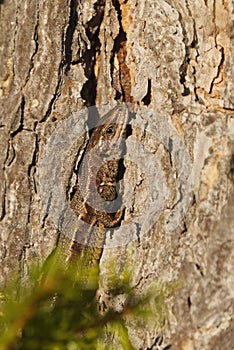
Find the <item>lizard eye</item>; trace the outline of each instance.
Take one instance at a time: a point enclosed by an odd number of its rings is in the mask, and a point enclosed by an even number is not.
[[[111,135],[114,131],[114,127],[113,126],[109,126],[106,130],[106,134],[109,135]]]

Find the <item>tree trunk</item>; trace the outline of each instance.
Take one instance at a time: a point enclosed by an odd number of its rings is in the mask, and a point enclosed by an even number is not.
[[[60,227],[51,213],[50,194],[47,190],[51,179],[65,183],[55,172],[64,147],[73,147],[76,142],[71,121],[80,120],[82,125],[94,123],[90,107],[96,105],[100,112],[110,109],[116,101],[127,103],[136,113],[132,119],[131,133],[126,141],[124,184],[125,215],[121,225],[125,229],[117,231],[115,238],[107,235],[107,246],[100,261],[103,288],[108,288],[108,280],[105,273],[111,256],[115,256],[116,269],[120,271],[125,261],[129,260],[133,272],[132,283],[141,294],[156,280],[181,283],[168,302],[168,319],[163,330],[157,329],[156,319],[142,328],[135,320],[127,319],[127,325],[132,342],[137,349],[162,349],[171,344],[171,349],[232,349],[234,343],[233,270],[234,222],[233,218],[234,192],[234,10],[234,0],[150,0],[111,0],[32,1],[2,0],[0,5],[1,51],[0,82],[1,86],[0,155],[0,170],[1,280],[5,281],[13,267],[26,273],[28,262],[36,258],[43,262],[55,247]],[[60,136],[61,124],[70,142],[55,144]],[[72,153],[61,167],[71,166]],[[60,204],[62,195],[55,193]],[[162,332],[163,340],[157,336]]]

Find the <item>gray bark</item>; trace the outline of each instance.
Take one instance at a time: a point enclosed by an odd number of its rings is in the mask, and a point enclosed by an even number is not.
[[[106,240],[110,248],[105,250],[101,261],[102,287],[108,289],[107,267],[111,256],[115,256],[117,270],[121,270],[124,262],[130,260],[133,273],[132,283],[140,294],[156,280],[178,281],[182,284],[168,301],[168,318],[164,329],[159,329],[156,319],[142,327],[134,320],[126,320],[130,336],[137,349],[162,349],[171,343],[171,349],[232,349],[234,342],[233,268],[234,224],[233,216],[234,198],[234,29],[234,0],[163,0],[63,1],[11,0],[0,2],[0,38],[1,58],[0,75],[1,97],[0,130],[0,212],[1,280],[5,281],[14,267],[26,273],[28,262],[36,258],[43,262],[56,245],[58,228],[44,208],[39,174],[41,161],[48,147],[48,141],[60,124],[75,113],[79,118],[82,107],[112,105],[115,101],[128,102],[138,110],[127,145],[126,170],[124,176],[126,187],[126,225],[142,215],[150,225],[138,232],[136,225],[121,246],[116,246],[120,237]],[[137,154],[137,146],[143,142],[145,154]],[[158,334],[163,334],[163,343],[157,340]]]

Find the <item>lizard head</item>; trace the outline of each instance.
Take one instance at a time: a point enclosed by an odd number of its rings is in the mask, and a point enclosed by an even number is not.
[[[115,108],[108,112],[105,116],[101,118],[98,124],[98,129],[99,136],[97,140],[97,144],[96,145],[101,153],[105,154],[113,155],[113,152],[118,151],[118,153],[121,146],[121,140],[126,139],[126,128],[128,112],[126,106],[122,105],[117,105]]]

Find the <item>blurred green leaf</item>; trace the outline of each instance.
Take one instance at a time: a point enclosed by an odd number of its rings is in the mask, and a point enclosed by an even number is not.
[[[175,288],[174,284],[155,284],[143,295],[139,295],[131,286],[131,273],[128,265],[120,277],[115,270],[114,265],[110,263],[110,293],[112,299],[122,293],[126,295],[124,306],[121,312],[115,310],[111,307],[103,314],[99,313],[96,294],[99,282],[99,266],[92,266],[86,267],[79,258],[67,267],[60,263],[58,257],[54,253],[42,268],[32,266],[26,279],[22,280],[17,274],[13,275],[9,284],[0,290],[0,350],[36,350],[40,349],[47,350],[56,350],[103,349],[107,350],[109,346],[104,341],[107,325],[118,338],[123,349],[134,349],[129,338],[125,320],[130,317],[134,318],[141,323],[145,322],[147,318],[153,317],[157,319],[159,324],[163,324],[167,315],[166,299]]]

